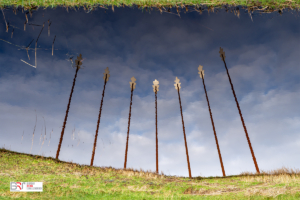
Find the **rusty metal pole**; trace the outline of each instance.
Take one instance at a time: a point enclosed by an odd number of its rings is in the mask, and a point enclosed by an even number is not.
[[[65,128],[66,124],[69,111],[71,100],[75,84],[78,71],[79,70],[81,65],[82,65],[82,55],[80,54],[77,58],[76,62],[75,60],[76,66],[76,70],[71,91],[68,104],[65,117],[63,125],[61,134],[59,143],[57,152],[56,157],[57,160],[59,156],[59,155],[62,142]]]
[[[202,78],[202,82],[203,82],[204,89],[206,96],[207,101],[210,115],[212,125],[214,133],[216,144],[219,156],[219,158],[222,170],[223,176],[226,176],[224,168],[221,154],[219,146],[217,137],[215,128],[213,119],[211,110],[208,97],[205,84],[204,79],[204,70],[202,70],[203,66],[200,65],[198,68],[199,72],[198,73],[200,74],[200,78]]]
[[[192,178],[190,166],[189,157],[187,144],[186,139],[186,137],[184,123],[182,111],[181,100],[179,91],[181,87],[180,86],[181,83],[178,82],[181,80],[176,77],[175,84],[174,83],[175,88],[178,92],[179,101],[181,114],[182,122],[183,130],[185,145],[186,151],[187,161],[189,173],[189,178]]]
[[[257,173],[260,174],[259,168],[257,163],[256,158],[254,154],[254,152],[251,145],[250,139],[248,135],[247,131],[242,115],[241,110],[239,106],[239,103],[238,103],[236,95],[231,80],[227,66],[225,60],[225,53],[221,47],[220,48],[220,56],[222,59],[224,63],[227,73],[232,90],[236,103],[240,116],[244,129],[248,143],[252,156],[255,166]]]
[[[131,79],[132,82],[128,82],[130,83],[131,91],[130,109],[129,110],[128,125],[127,138],[126,143],[125,158],[124,165],[124,169],[126,169],[127,161],[128,146],[129,134],[130,127],[131,111],[132,101],[133,91],[135,88],[136,83],[135,82],[136,80],[133,76]]]
[[[110,76],[109,74],[109,70],[108,67],[107,67],[104,74],[104,86],[102,96],[100,107],[98,118],[96,131],[94,143],[92,155],[91,162],[90,166],[93,166],[94,157],[95,153],[97,140],[99,127],[101,115],[103,103],[103,100],[105,91],[105,87],[108,80]]]
[[[156,129],[156,171],[157,175],[159,173],[158,164],[158,138],[157,123],[157,91],[159,91],[159,80],[158,82],[155,78],[155,81],[153,81],[153,90],[155,93],[155,113]]]

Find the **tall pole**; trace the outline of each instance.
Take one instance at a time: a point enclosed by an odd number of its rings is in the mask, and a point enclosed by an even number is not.
[[[78,57],[77,55],[77,60],[75,61],[76,67],[75,77],[74,78],[72,87],[70,95],[68,104],[65,117],[63,125],[61,134],[59,143],[57,152],[56,157],[56,159],[58,159],[60,151],[61,145],[63,138],[65,128],[66,124],[69,111],[71,100],[75,84],[78,71],[79,70],[81,65],[82,65],[82,57],[81,53]]]
[[[199,65],[198,69],[199,71],[198,73],[200,74],[200,78],[202,78],[202,82],[203,82],[204,89],[206,96],[207,101],[210,114],[211,121],[214,133],[216,144],[219,156],[219,158],[222,170],[223,176],[226,176],[224,168],[221,154],[219,146],[217,137],[215,128],[213,119],[211,110],[208,97],[205,84],[204,79],[204,73],[203,66]]]
[[[174,87],[175,85],[175,88],[178,92],[179,101],[181,114],[182,122],[183,130],[185,145],[186,151],[187,161],[189,173],[189,178],[192,178],[191,173],[189,158],[188,149],[186,139],[185,130],[183,117],[182,110],[180,95],[179,91],[181,87],[180,84],[182,83],[178,82],[181,80],[176,77]]]
[[[156,173],[159,173],[158,164],[158,138],[157,123],[157,91],[159,91],[159,81],[156,80],[156,78],[154,82],[153,80],[153,90],[155,93],[155,113],[156,129]]]
[[[225,53],[221,47],[220,48],[220,52],[219,50],[220,56],[222,59],[224,63],[226,69],[230,84],[231,84],[232,91],[235,99],[240,116],[244,129],[249,146],[252,156],[255,166],[257,173],[260,174],[260,173],[254,152],[251,145],[250,139],[248,135],[247,131],[242,115],[241,110],[239,106],[239,103],[238,103],[236,95],[231,80],[227,66],[225,60]]]
[[[129,134],[130,127],[131,111],[132,101],[133,91],[135,88],[136,83],[135,82],[136,80],[133,76],[131,79],[132,82],[128,82],[130,83],[131,91],[130,109],[129,110],[128,125],[127,138],[126,143],[125,158],[124,165],[124,169],[126,169],[127,161],[128,146]]]
[[[92,155],[91,162],[90,166],[93,166],[94,157],[95,153],[97,140],[99,127],[101,115],[103,103],[103,101],[105,89],[106,84],[110,76],[109,73],[109,71],[108,66],[105,70],[104,77],[103,76],[104,82],[104,86],[102,96],[100,107],[98,118],[96,131],[94,143]]]

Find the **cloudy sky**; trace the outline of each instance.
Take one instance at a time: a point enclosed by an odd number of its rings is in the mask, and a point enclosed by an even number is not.
[[[14,45],[26,46],[40,34],[41,26],[27,26],[24,32],[25,15],[21,11],[16,15],[10,10],[4,11],[7,20],[12,27],[6,32],[4,19],[0,19],[0,128],[0,146],[16,151],[55,157],[75,71],[69,60],[70,55],[74,55],[73,62],[80,52],[84,59],[83,64],[84,68],[79,70],[71,104],[59,159],[89,165],[91,159],[92,149],[104,82],[103,75],[105,68],[109,67],[111,77],[106,86],[94,165],[123,168],[124,162],[130,98],[130,79],[133,75],[136,79],[136,87],[133,94],[127,168],[141,169],[155,171],[155,97],[152,86],[155,79],[159,80],[158,105],[158,117],[159,171],[169,175],[188,176],[188,172],[178,95],[173,83],[177,75],[182,85],[180,91],[192,176],[222,176],[220,164],[203,85],[198,73],[198,66],[202,65],[205,72],[205,81],[226,174],[232,175],[247,171],[255,173],[255,168],[225,68],[219,54],[220,46],[224,49],[228,68],[260,170],[271,170],[283,167],[299,168],[300,140],[300,84],[299,55],[300,29],[299,18],[295,13],[284,11],[282,17],[278,13],[266,14],[253,14],[252,19],[242,9],[240,19],[230,12],[206,13],[200,14],[196,12],[182,13],[180,17],[166,13],[161,14],[157,11],[145,12],[136,8],[115,8],[115,11],[100,9],[91,13],[58,8],[36,11],[29,19],[29,23],[41,25],[45,22],[45,27],[38,41],[37,67],[33,68],[21,61],[21,59],[34,66],[34,51],[30,50],[28,59],[26,51]],[[50,48],[56,34],[54,56]],[[37,121],[32,147],[32,138],[37,115]],[[52,22],[48,36],[48,18]],[[10,35],[14,27],[13,39]],[[33,49],[35,41],[30,45]]]

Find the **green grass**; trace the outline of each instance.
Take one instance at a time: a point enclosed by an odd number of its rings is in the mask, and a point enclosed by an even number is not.
[[[107,6],[114,6],[118,7],[127,6],[131,7],[134,5],[145,8],[146,7],[155,7],[161,9],[165,7],[168,9],[170,6],[173,7],[183,8],[185,11],[185,6],[196,6],[221,7],[224,5],[233,6],[241,6],[256,10],[259,6],[265,9],[269,12],[286,9],[286,8],[293,9],[299,9],[300,5],[300,0],[256,0],[258,1],[250,0],[180,0],[117,0],[0,0],[0,7],[4,7],[9,6],[17,7],[21,6],[27,10],[37,9],[39,7],[47,8],[48,7],[53,8],[59,6],[67,7],[72,8],[79,7],[83,7],[86,9],[90,9],[95,8],[99,6],[102,7],[107,8]]]
[[[289,173],[284,169],[277,170],[273,176],[264,172],[260,175],[251,175],[250,173],[236,176],[220,177],[195,177],[191,179],[182,177],[168,176],[161,174],[130,169],[125,170],[121,169],[94,167],[67,162],[60,161],[50,157],[44,157],[10,151],[2,148],[0,151],[0,199],[118,199],[122,200],[143,199],[206,199],[223,199],[234,200],[253,199],[257,200],[264,199],[282,199],[287,200],[300,198],[300,173]],[[24,182],[43,182],[43,192],[10,192],[9,186],[11,182],[17,181]]]

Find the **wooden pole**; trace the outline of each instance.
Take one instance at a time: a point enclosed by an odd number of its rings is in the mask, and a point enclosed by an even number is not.
[[[157,90],[155,93],[155,112],[156,128],[156,171],[157,175],[159,173],[158,164],[158,138],[157,123]],[[158,87],[155,87],[155,91],[156,89]]]
[[[75,76],[74,78],[72,87],[70,95],[68,104],[65,117],[63,125],[60,139],[57,152],[56,157],[56,159],[58,159],[60,151],[61,145],[63,138],[65,128],[66,124],[69,111],[71,100],[75,84],[77,75],[79,68],[77,68],[76,71]]]
[[[174,84],[178,86],[174,88],[176,88],[178,92],[179,102],[181,114],[182,122],[183,130],[185,145],[186,151],[187,161],[189,173],[189,178],[192,178],[190,166],[189,157],[187,144],[186,139],[185,129],[183,117],[182,111],[181,100],[179,91],[180,87],[179,79],[176,76],[176,82],[175,80],[176,84]]]
[[[203,82],[204,89],[206,96],[207,101],[210,115],[212,125],[214,133],[216,144],[219,156],[219,158],[222,170],[223,176],[226,176],[224,168],[221,154],[219,146],[217,137],[215,128],[213,119],[211,110],[208,97],[205,84],[204,79],[204,70],[202,70],[202,66],[201,65],[201,70],[199,70],[201,74],[200,73],[200,78],[202,78],[202,82]],[[200,69],[200,66],[199,67]]]
[[[131,93],[130,108],[129,110],[128,125],[127,138],[126,143],[125,158],[124,165],[124,169],[126,169],[127,161],[128,146],[129,136],[130,125],[131,113],[132,100],[133,92],[136,83],[135,82],[136,79],[133,77],[131,78],[132,82],[130,82],[131,86]]]
[[[97,140],[99,127],[101,115],[103,103],[103,100],[105,91],[105,87],[108,80],[107,78],[108,74],[108,72],[107,73],[103,73],[105,74],[104,79],[104,86],[102,96],[100,107],[98,118],[96,131],[95,136],[93,150],[92,155],[91,162],[90,166],[93,166],[94,157],[95,153]],[[107,70],[108,71],[108,67]]]
[[[66,124],[69,111],[71,100],[74,89],[75,84],[78,71],[80,67],[82,58],[81,53],[80,56],[77,57],[76,64],[77,65],[76,68],[75,77],[74,75],[73,83],[70,95],[68,104],[65,117],[63,125],[61,134],[59,143],[57,152],[56,157],[57,160],[59,156],[59,155],[62,142],[65,128]]]
[[[155,94],[155,114],[156,130],[156,171],[157,175],[159,173],[158,162],[158,137],[157,122],[157,93],[159,90],[159,81],[156,80],[156,78],[153,82],[153,90]]]
[[[223,52],[223,50],[220,46],[220,52],[219,52],[222,59],[224,63],[229,80],[231,87],[236,103],[240,116],[244,129],[248,143],[252,156],[255,166],[257,173],[260,174],[259,168],[257,163],[256,158],[253,151],[249,136],[245,125],[244,120],[242,116],[241,110],[235,93],[233,85],[231,81],[231,80],[227,66],[225,60],[225,52]]]

